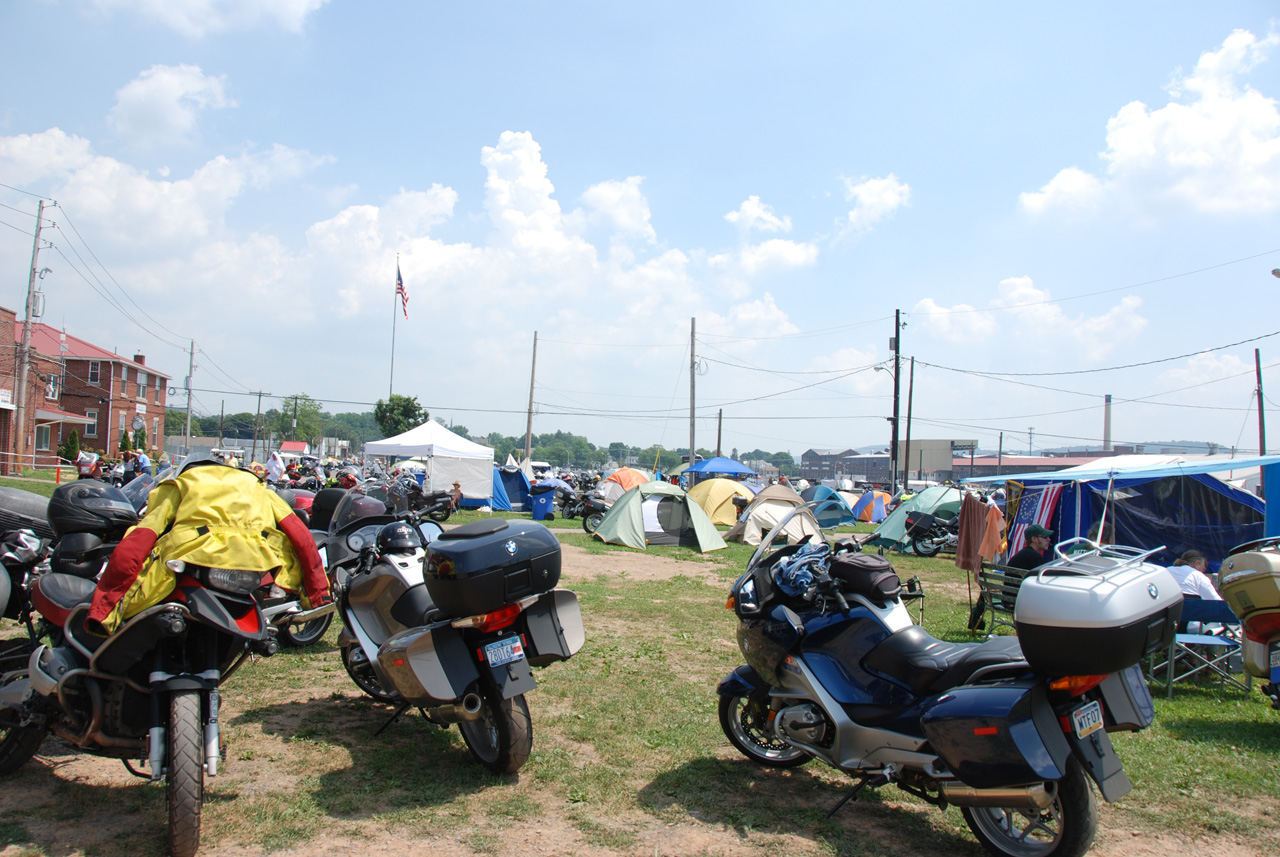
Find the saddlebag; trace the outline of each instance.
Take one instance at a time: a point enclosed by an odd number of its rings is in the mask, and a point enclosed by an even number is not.
[[[554,589],[560,577],[561,559],[559,542],[545,526],[533,522],[492,518],[467,524],[445,532],[427,546],[425,581],[432,599],[441,610],[455,618],[490,613],[509,603]]]
[[[861,595],[871,601],[882,604],[898,596],[901,589],[900,580],[886,557],[873,554],[855,553],[836,554],[830,562],[829,573],[831,577],[841,582],[843,591],[847,594]]]
[[[957,778],[976,789],[1024,785],[1059,779],[1065,774],[1070,748],[1051,706],[1043,682],[1021,682],[1007,685],[963,686],[949,690],[926,708],[921,718],[921,725],[930,745]]]
[[[1015,608],[1015,625],[1024,656],[1034,670],[1046,676],[1101,675],[1120,671],[1171,645],[1183,605],[1180,587],[1166,568],[1139,561],[1138,557],[1090,553],[1078,558],[1059,560],[1022,580]]]
[[[380,647],[377,658],[379,669],[389,677],[393,686],[400,691],[406,702],[423,706],[448,702],[462,697],[470,685],[479,678],[479,674],[460,632],[445,621],[428,626],[413,628],[394,635]]]
[[[517,628],[525,643],[525,652],[531,666],[539,667],[567,659],[580,650],[586,640],[577,597],[571,590],[557,589],[541,596],[538,601],[522,613]]]

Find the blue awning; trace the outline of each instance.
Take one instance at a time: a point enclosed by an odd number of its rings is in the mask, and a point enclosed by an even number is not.
[[[1280,455],[1199,460],[1142,466],[1116,467],[1108,468],[1104,462],[1094,462],[1088,466],[1062,470],[960,479],[963,484],[970,484],[1015,481],[1023,483],[1060,482],[1083,482],[1111,478],[1165,478],[1175,476],[1205,474],[1236,470],[1247,470],[1268,465],[1280,464]]]

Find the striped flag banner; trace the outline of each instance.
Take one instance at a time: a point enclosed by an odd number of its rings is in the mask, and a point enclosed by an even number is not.
[[[396,294],[400,297],[402,308],[405,317],[407,320],[407,309],[408,297],[407,290],[404,285],[399,267],[397,262]]]
[[[1013,556],[1025,546],[1025,530],[1034,523],[1051,530],[1050,524],[1062,489],[1062,485],[1050,485],[1041,489],[1027,488],[1022,491],[1013,522],[1012,532],[1009,544],[1009,556]]]

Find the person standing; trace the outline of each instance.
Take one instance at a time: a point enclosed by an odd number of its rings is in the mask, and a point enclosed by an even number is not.
[[[135,477],[144,474],[151,475],[151,462],[144,450],[139,450],[137,453],[133,463]]]

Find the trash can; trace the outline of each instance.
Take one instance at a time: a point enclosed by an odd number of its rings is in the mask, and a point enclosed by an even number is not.
[[[416,471],[412,473],[412,474],[419,487],[423,487],[425,480],[425,472],[420,471]]]
[[[530,501],[533,520],[537,521],[550,520],[554,519],[554,499],[555,495],[554,486],[548,485],[535,485],[530,488]]]

